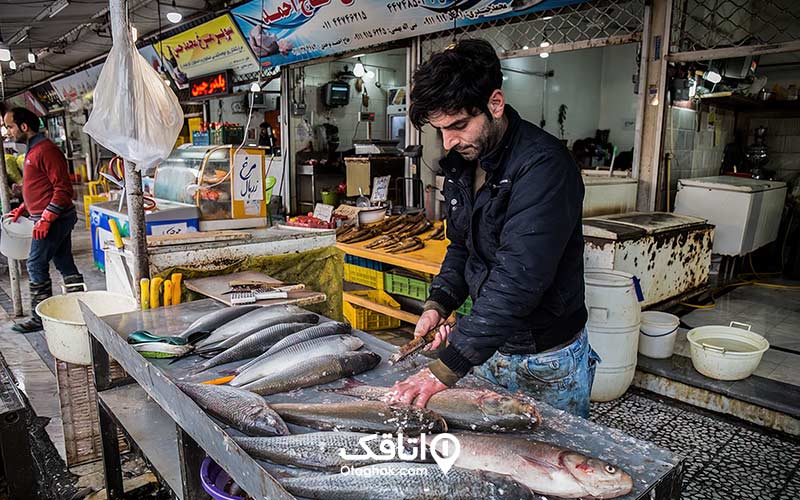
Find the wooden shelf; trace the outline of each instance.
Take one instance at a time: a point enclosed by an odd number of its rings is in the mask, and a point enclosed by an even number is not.
[[[343,300],[352,304],[364,307],[373,311],[381,313],[386,315],[415,325],[419,319],[419,316],[405,311],[400,310],[381,304],[372,301],[363,297],[354,294],[350,292],[343,292]]]

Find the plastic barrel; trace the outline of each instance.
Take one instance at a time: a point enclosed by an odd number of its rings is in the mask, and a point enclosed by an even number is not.
[[[2,236],[0,236],[0,253],[11,259],[20,260],[27,259],[32,242],[32,234],[34,223],[29,219],[25,217],[20,217],[16,222],[12,222],[10,218],[3,218],[1,226],[2,228]]]
[[[646,311],[642,313],[639,342],[639,352],[643,355],[651,358],[660,359],[666,359],[673,355],[676,338],[680,320],[677,316],[667,313],[658,311]]]
[[[601,359],[597,367],[591,394],[591,401],[610,401],[623,395],[632,382],[636,370],[640,323],[641,319],[641,310],[635,289],[633,276],[624,272],[600,269],[586,269],[585,276],[586,305],[589,313],[587,329],[591,346],[597,352]]]
[[[51,297],[43,301],[35,308],[41,318],[49,351],[55,358],[71,363],[85,365],[91,364],[91,355],[89,333],[78,303],[79,300],[87,305],[94,313],[100,317],[138,310],[138,304],[133,298],[125,295],[104,291],[89,291]]]

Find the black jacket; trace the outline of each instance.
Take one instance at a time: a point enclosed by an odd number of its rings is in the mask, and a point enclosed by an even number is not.
[[[587,317],[584,301],[583,244],[581,217],[584,188],[579,170],[567,150],[556,138],[521,118],[509,105],[505,107],[510,126],[496,148],[479,161],[486,174],[486,182],[473,197],[474,162],[467,162],[453,150],[439,163],[445,174],[443,194],[447,208],[447,235],[451,242],[439,274],[432,282],[429,299],[448,311],[457,309],[469,295],[473,300],[471,314],[458,320],[440,359],[455,375],[462,376],[472,367],[482,364],[498,350],[505,353],[537,353],[569,341],[584,327]]]

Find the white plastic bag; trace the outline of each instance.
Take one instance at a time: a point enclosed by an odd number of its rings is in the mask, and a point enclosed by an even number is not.
[[[134,163],[138,169],[146,170],[167,157],[172,151],[183,124],[184,115],[177,97],[161,77],[138,52],[128,33],[116,37],[100,75],[94,94],[94,107],[84,128],[85,132],[101,145],[125,159]]]

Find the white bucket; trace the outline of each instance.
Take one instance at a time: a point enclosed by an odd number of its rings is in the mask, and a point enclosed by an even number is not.
[[[120,294],[103,291],[89,291],[56,296],[46,299],[37,306],[36,310],[42,320],[49,351],[57,359],[76,364],[86,365],[91,364],[91,354],[88,330],[77,300],[84,303],[96,314],[100,317],[138,310],[138,304],[133,298]]]
[[[689,331],[686,337],[690,343],[691,358],[693,365],[697,371],[708,377],[720,380],[739,380],[749,377],[757,368],[763,355],[769,348],[769,342],[762,336],[750,331],[750,326],[735,322],[731,322],[730,326],[721,326],[713,325],[696,328]],[[735,323],[747,328],[745,329],[732,327]]]
[[[596,369],[591,395],[591,401],[610,401],[623,395],[632,382],[636,370],[641,310],[634,286],[633,276],[624,272],[602,269],[587,269],[585,273],[586,293],[586,304],[589,315],[587,326],[590,345],[599,354],[601,360]]]
[[[650,358],[661,359],[666,359],[673,355],[680,319],[676,316],[668,313],[657,311],[644,311],[641,316],[642,318],[640,330],[639,347],[639,353]]]
[[[18,260],[23,260],[28,258],[29,253],[32,241],[32,234],[34,223],[29,219],[25,217],[21,217],[14,223],[10,217],[4,217],[0,225],[2,229],[2,234],[0,237],[0,253],[11,259]]]

